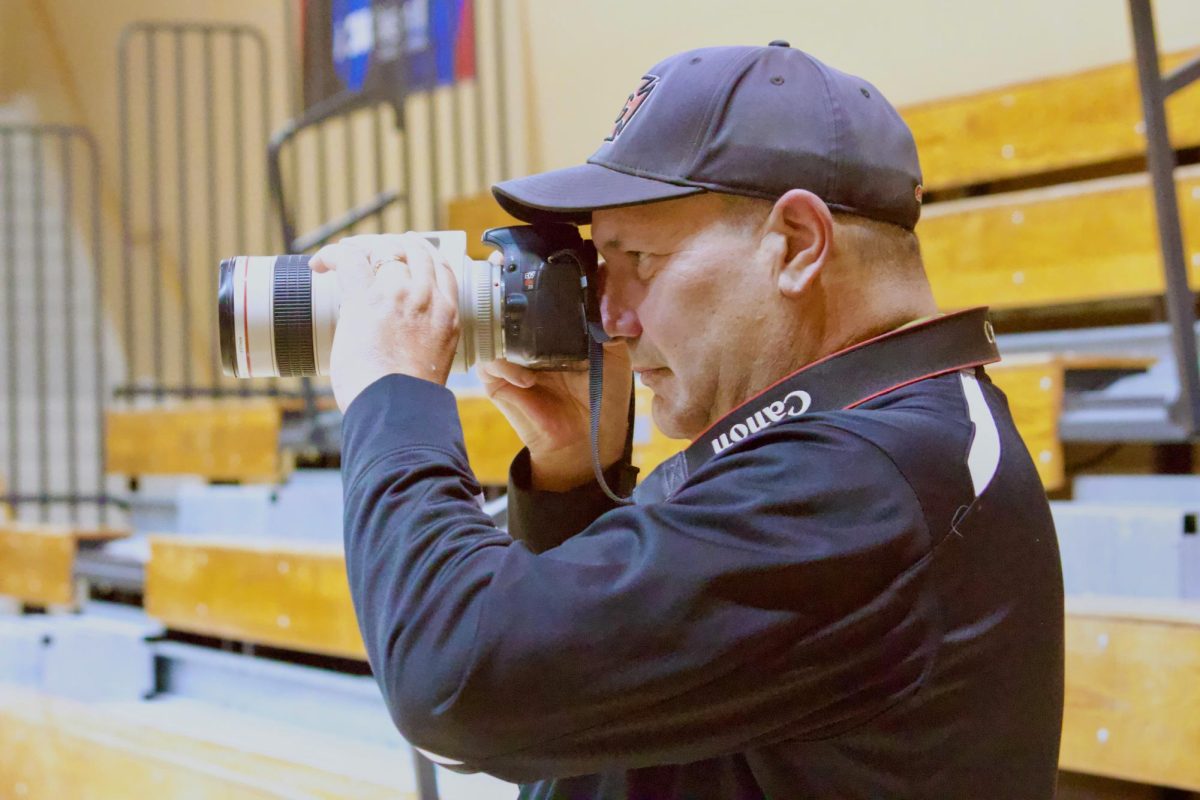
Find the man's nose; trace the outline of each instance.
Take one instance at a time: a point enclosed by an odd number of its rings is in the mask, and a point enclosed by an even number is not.
[[[611,337],[636,338],[642,334],[642,328],[636,312],[630,304],[622,301],[621,297],[616,293],[611,291],[604,291],[601,296],[600,301],[601,320],[606,334]]]

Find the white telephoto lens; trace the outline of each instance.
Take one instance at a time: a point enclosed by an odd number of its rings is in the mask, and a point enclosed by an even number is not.
[[[324,376],[330,372],[330,356],[341,304],[341,290],[336,272],[312,273],[306,255],[285,256],[239,256],[221,262],[218,295],[220,347],[224,374],[241,378]],[[504,357],[501,265],[469,259],[466,252],[466,237],[463,231],[445,231],[420,234],[434,244],[450,265],[456,278],[461,333],[452,368],[464,372],[478,362]]]

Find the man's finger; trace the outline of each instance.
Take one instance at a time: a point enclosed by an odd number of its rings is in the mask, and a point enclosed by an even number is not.
[[[391,257],[378,262],[372,268],[375,272],[375,288],[387,295],[394,297],[403,292],[407,292],[411,295],[413,289],[411,272],[407,262],[397,257]]]
[[[486,383],[490,381],[503,381],[522,388],[529,388],[533,386],[536,380],[536,372],[504,360],[499,359],[478,364],[479,377]]]
[[[408,288],[414,299],[419,303],[426,303],[431,299],[436,286],[436,280],[433,261],[439,256],[428,241],[417,234],[408,233],[400,237],[400,247],[408,266],[409,280]]]
[[[366,252],[362,248],[340,242],[323,247],[310,259],[309,266],[314,272],[324,272],[333,271],[337,273],[339,281],[344,290],[350,291],[365,292],[370,286],[374,276],[374,268]]]
[[[459,294],[458,280],[453,269],[438,253],[434,261],[434,270],[437,289],[444,295],[447,301],[457,306]],[[468,275],[462,274],[463,280],[470,280]]]
[[[340,243],[353,246],[365,252],[372,263],[378,263],[398,257],[403,258],[405,249],[402,234],[363,234],[341,238]]]

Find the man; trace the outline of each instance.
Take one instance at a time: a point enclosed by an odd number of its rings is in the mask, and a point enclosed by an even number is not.
[[[1040,484],[999,392],[969,355],[929,367],[947,339],[937,332],[969,317],[937,317],[912,230],[919,216],[920,172],[910,132],[876,88],[776,41],[767,47],[710,48],[672,56],[646,74],[599,151],[583,166],[499,184],[500,203],[523,220],[589,222],[603,261],[602,318],[609,337],[600,454],[609,484],[628,483],[626,411],[631,367],[653,392],[653,419],[669,435],[694,439],[690,475],[633,506],[607,499],[592,474],[585,378],[493,364],[484,383],[528,445],[511,468],[509,533],[499,532],[479,509],[452,396],[443,386],[458,333],[452,274],[419,237],[358,237],[319,252],[313,268],[338,270],[346,293],[332,358],[333,387],[345,414],[344,469],[348,574],[370,660],[397,726],[417,746],[454,769],[485,771],[523,784],[522,798],[1052,798],[1054,791],[1062,699],[1062,588],[1055,534]]]

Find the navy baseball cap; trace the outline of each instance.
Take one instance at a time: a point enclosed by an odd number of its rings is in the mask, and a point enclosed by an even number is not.
[[[711,191],[775,200],[793,188],[810,190],[832,208],[913,229],[919,219],[922,193],[920,166],[912,133],[894,108],[871,83],[832,68],[779,40],[764,47],[733,46],[697,49],[671,56],[651,69],[628,98],[603,144],[584,164],[495,184],[493,194],[504,209],[522,221],[588,224],[594,210],[649,203]]]

